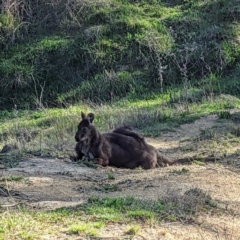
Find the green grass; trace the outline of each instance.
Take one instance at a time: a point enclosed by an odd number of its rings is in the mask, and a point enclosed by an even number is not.
[[[137,225],[133,225],[135,226],[128,227],[126,230],[126,234],[129,235],[136,235],[140,232],[141,228]]]
[[[84,223],[74,224],[69,227],[67,231],[67,232],[71,234],[75,234],[80,235],[84,233],[87,235],[95,237],[98,236],[98,232],[97,231],[98,229],[103,227],[104,225],[103,223],[99,222],[97,223]]]
[[[122,98],[135,99],[140,98],[147,93],[167,92],[169,88],[183,84],[189,88],[195,80],[207,96],[221,93],[239,95],[239,61],[240,57],[239,36],[239,15],[237,9],[238,0],[227,1],[223,0],[209,1],[175,1],[171,0],[142,2],[121,0],[103,0],[96,2],[79,2],[74,0],[72,4],[67,7],[60,1],[50,8],[47,2],[25,2],[21,4],[14,0],[12,4],[1,3],[0,24],[1,37],[0,42],[0,70],[1,82],[0,87],[2,91],[1,102],[1,109],[11,109],[16,105],[21,109],[36,108],[43,106],[65,106],[69,104],[74,104],[80,100],[96,102],[109,102],[117,101]]]
[[[231,117],[232,117],[230,112],[228,111],[220,111],[218,114],[219,118],[222,119],[231,119]]]
[[[182,170],[174,170],[170,171],[171,174],[180,175],[185,174],[189,174],[189,170],[185,168],[180,169]]]
[[[115,180],[115,176],[113,174],[109,173],[108,174],[108,179],[111,180]]]
[[[168,198],[161,200],[156,201],[144,200],[136,199],[132,197],[118,198],[90,198],[89,202],[86,206],[82,206],[79,210],[83,210],[88,214],[93,216],[93,219],[95,219],[107,222],[115,221],[122,222],[127,221],[140,220],[144,222],[149,222],[149,220],[154,222],[163,221],[169,221],[173,220],[173,215],[175,220],[173,221],[177,221],[182,218],[184,219],[189,213],[194,215],[196,211],[202,211],[200,210],[203,206],[208,209],[208,202],[212,201],[210,197],[200,190],[198,189],[193,189],[194,193],[198,199],[196,202],[195,196],[190,196],[194,198],[188,199],[188,193],[185,195],[176,199],[174,198]],[[179,216],[176,209],[180,210],[181,214]],[[184,201],[186,201],[184,205]]]
[[[112,227],[114,223],[129,226],[126,229],[126,234],[133,235],[137,235],[140,230],[139,225],[143,223],[148,224],[159,224],[163,221],[167,222],[176,221],[181,221],[189,218],[201,213],[202,211],[206,212],[210,211],[212,215],[225,211],[218,207],[211,197],[199,189],[191,189],[181,196],[173,196],[157,201],[137,199],[133,197],[106,198],[93,197],[89,198],[88,202],[78,207],[72,208],[62,208],[52,211],[37,211],[21,207],[14,210],[8,210],[0,209],[2,216],[0,219],[0,239],[10,239],[14,238],[29,239],[39,239],[43,237],[49,238],[52,236],[60,236],[65,234],[70,235],[77,235],[83,237],[96,237],[100,236],[102,231]]]
[[[26,182],[29,181],[21,176],[9,176],[7,177],[1,178],[0,181],[13,181],[22,182]]]
[[[194,163],[198,165],[203,166],[205,165],[205,163],[197,160],[193,160],[193,164]]]
[[[31,210],[23,209],[18,209],[20,210],[6,211],[0,221],[0,239],[9,239],[13,238],[30,239],[39,239],[43,236],[47,237],[51,236],[55,236],[59,234],[74,234],[90,236],[97,236],[99,229],[104,228],[104,223],[100,222],[92,222],[87,224],[84,220],[79,213],[75,213],[66,209],[61,209],[54,212],[35,212]]]

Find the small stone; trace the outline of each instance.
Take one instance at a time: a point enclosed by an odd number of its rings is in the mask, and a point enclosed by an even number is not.
[[[64,162],[71,163],[72,162],[71,159],[67,158],[66,159],[65,157]]]
[[[5,166],[2,164],[0,164],[0,169],[5,169]]]
[[[1,152],[2,153],[8,153],[9,152],[14,148],[13,145],[9,144],[8,144],[4,146]]]
[[[116,172],[116,169],[111,167],[111,169],[109,166],[109,170],[112,172]]]

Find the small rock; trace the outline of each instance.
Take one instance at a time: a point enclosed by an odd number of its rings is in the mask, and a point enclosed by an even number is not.
[[[13,150],[14,148],[14,146],[10,144],[6,144],[8,145],[5,145],[2,149],[1,153],[7,153]]]
[[[113,168],[109,170],[112,172],[116,172],[116,169]]]
[[[65,157],[64,162],[71,163],[72,162],[71,159],[67,158],[66,159]]]
[[[2,164],[0,164],[0,169],[5,169],[5,166]]]

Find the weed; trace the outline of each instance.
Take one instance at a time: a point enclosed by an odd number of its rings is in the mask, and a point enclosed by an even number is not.
[[[228,111],[221,111],[217,113],[217,114],[220,120],[221,119],[231,119],[232,117],[230,112]]]
[[[192,146],[185,146],[180,148],[182,149],[180,150],[185,151],[193,151],[194,149],[194,147]]]
[[[86,160],[84,159],[77,162],[85,165],[91,168],[97,169],[97,165],[92,162],[88,160]]]
[[[177,175],[188,174],[189,172],[189,170],[185,168],[180,169],[182,170],[171,170],[170,173],[173,174]]]
[[[197,160],[193,160],[193,163],[198,165],[203,166],[205,165],[205,163]]]
[[[232,126],[230,130],[230,133],[237,137],[240,137],[240,127],[238,126]]]
[[[234,153],[235,154],[238,156],[240,156],[240,149],[236,149]]]
[[[108,179],[110,180],[114,180],[115,178],[115,176],[113,174],[109,173],[108,174]]]
[[[19,157],[21,156],[16,156],[9,154],[1,154],[0,152],[0,163],[2,164],[8,168],[12,168],[17,166],[19,161]]]
[[[217,135],[216,131],[213,131],[215,130],[208,128],[204,128],[206,129],[200,129],[200,138],[203,139],[212,139],[216,138],[216,133]]]
[[[17,181],[27,183],[28,181],[28,179],[26,179],[21,176],[9,176],[7,177],[1,178],[0,181]]]
[[[125,233],[128,235],[137,235],[140,231],[140,227],[137,225],[129,227],[128,227]]]
[[[95,237],[98,236],[98,232],[95,230],[95,226],[97,226],[98,229],[100,225],[99,224],[95,225],[96,224],[90,223],[80,223],[78,224],[73,224],[73,225],[69,227],[67,232],[71,234],[79,234],[79,235],[83,233],[87,234],[87,235]]]
[[[218,206],[212,199],[208,194],[204,193],[201,189],[195,188],[196,189],[191,189],[185,192],[186,195],[191,196],[198,197],[202,198],[202,199],[206,205],[207,206],[215,208]]]
[[[155,213],[151,211],[143,210],[139,210],[141,209],[133,211],[128,211],[127,214],[128,217],[138,220],[142,220],[146,221],[150,219],[154,219],[155,217]]]
[[[181,143],[191,141],[191,138],[189,137],[185,137],[180,140]]]
[[[135,168],[134,169],[134,170],[139,171],[143,170],[144,169],[140,166]]]

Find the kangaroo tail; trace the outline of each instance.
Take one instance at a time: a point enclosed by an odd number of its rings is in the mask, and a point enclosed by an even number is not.
[[[216,162],[214,161],[219,160],[219,158],[210,156],[208,157],[194,157],[182,158],[174,160],[170,160],[170,159],[162,155],[158,152],[157,153],[157,162],[159,166],[164,166],[165,164],[172,165],[178,163],[188,163],[194,161],[194,160],[206,162]]]
[[[157,153],[157,164],[160,166],[164,166],[165,164],[172,165],[176,163],[178,161],[176,160],[171,160],[168,158],[164,156],[158,152]]]
[[[218,160],[220,160],[220,158],[212,156],[207,156],[209,157],[193,157],[185,158],[177,159],[175,163],[182,163],[191,162],[195,160],[205,162],[214,162]]]

